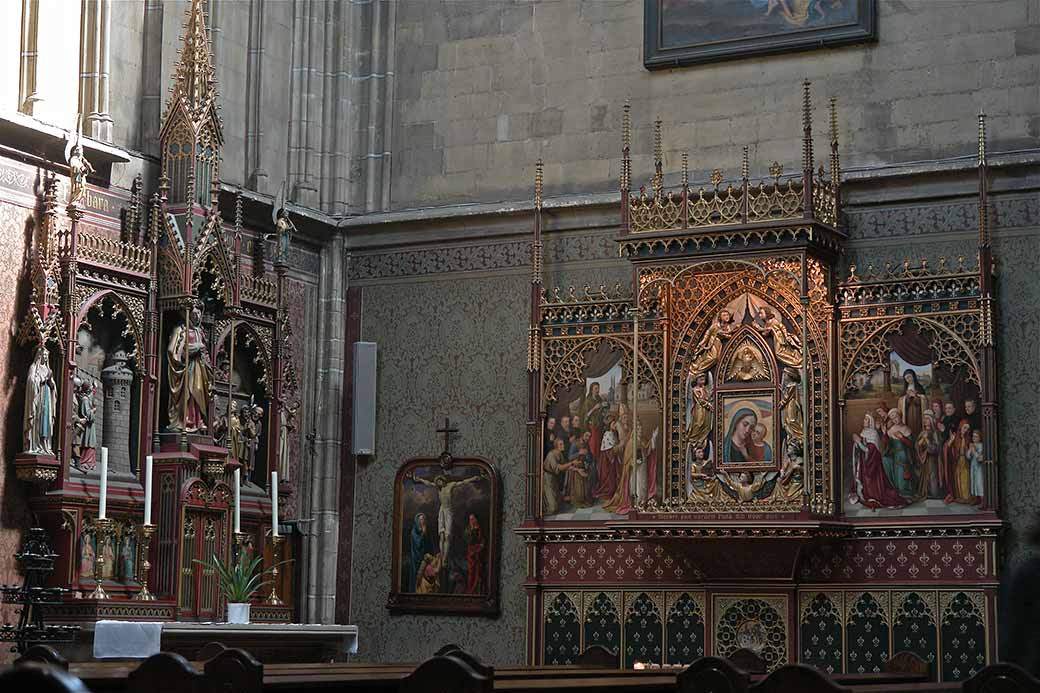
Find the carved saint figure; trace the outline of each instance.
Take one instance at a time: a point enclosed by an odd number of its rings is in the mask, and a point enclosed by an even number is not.
[[[689,393],[689,412],[686,433],[688,441],[696,447],[703,448],[710,431],[712,423],[712,411],[713,407],[711,399],[712,392],[707,373],[700,373],[694,377],[694,384]]]
[[[56,403],[56,386],[49,363],[49,353],[44,345],[37,348],[35,358],[28,371],[23,425],[25,434],[26,452],[45,455],[53,455],[52,444]]]
[[[782,381],[782,395],[779,406],[782,416],[784,429],[790,440],[801,442],[804,438],[804,420],[801,399],[801,380],[799,372],[790,368],[784,370]]]
[[[84,155],[81,140],[81,135],[77,135],[74,145],[70,139],[66,147],[66,160],[69,167],[70,189],[68,203],[68,207],[80,207],[85,196],[87,177],[95,171]]]
[[[214,438],[222,442],[228,449],[230,457],[236,460],[241,460],[243,455],[241,419],[233,405],[230,414],[226,414],[216,421],[213,428]]]
[[[73,415],[74,435],[72,450],[72,465],[83,472],[91,470],[95,467],[96,459],[97,436],[96,429],[96,407],[93,398],[96,387],[76,376],[73,380],[75,402]]]
[[[715,366],[722,352],[722,339],[731,336],[737,327],[731,311],[724,309],[719,312],[716,319],[706,332],[698,345],[690,370],[695,375],[702,373]]]
[[[735,493],[741,502],[750,502],[754,500],[755,496],[776,473],[764,474],[758,475],[757,480],[755,475],[749,472],[742,472],[736,477],[731,476],[726,470],[720,469],[717,476]]]
[[[209,404],[212,382],[212,368],[201,324],[201,313],[197,307],[192,309],[189,324],[177,326],[172,333],[168,347],[168,376],[170,388],[170,396],[168,412],[171,431],[206,432],[209,419]]]
[[[282,263],[288,263],[292,235],[296,231],[296,227],[290,219],[287,212],[284,207],[278,210],[275,224],[277,249],[276,261]]]
[[[434,488],[438,494],[439,501],[438,520],[438,530],[440,553],[440,557],[448,557],[451,544],[451,533],[454,514],[452,505],[454,492],[460,487],[480,480],[481,476],[477,474],[467,478],[452,481],[446,475],[438,475],[432,482],[413,474],[411,478],[414,482]]]
[[[296,430],[296,418],[300,403],[296,402],[289,406],[284,405],[280,408],[279,415],[278,471],[280,479],[289,479],[289,468],[292,432]]]
[[[256,467],[257,459],[257,452],[261,441],[263,408],[255,404],[243,404],[240,410],[239,416],[241,431],[240,460],[245,467],[245,475],[247,479],[252,480],[252,475]]]
[[[759,307],[756,314],[755,325],[758,330],[765,335],[773,335],[774,350],[778,360],[788,366],[794,368],[802,368],[802,345],[796,337],[788,332],[777,315],[770,309],[766,307]]]

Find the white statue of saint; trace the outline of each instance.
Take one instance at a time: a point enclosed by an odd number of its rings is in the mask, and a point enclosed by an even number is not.
[[[25,435],[26,452],[36,454],[53,455],[52,444],[56,406],[56,387],[52,371],[49,364],[49,355],[45,346],[41,345],[37,349],[34,360],[29,369],[26,389],[25,408],[23,423]]]

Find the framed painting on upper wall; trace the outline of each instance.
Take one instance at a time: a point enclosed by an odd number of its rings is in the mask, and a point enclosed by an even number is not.
[[[842,45],[877,40],[877,0],[645,0],[644,64],[649,70],[752,56]]]

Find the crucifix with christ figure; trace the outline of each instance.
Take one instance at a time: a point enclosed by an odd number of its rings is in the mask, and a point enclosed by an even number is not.
[[[435,432],[444,434],[444,449],[440,455],[439,460],[442,467],[447,468],[452,465],[453,459],[450,449],[451,435],[458,432],[460,429],[451,427],[450,422],[450,417],[445,417],[444,426]]]

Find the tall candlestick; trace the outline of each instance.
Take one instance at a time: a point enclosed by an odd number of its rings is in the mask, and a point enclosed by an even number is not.
[[[271,490],[272,512],[272,536],[279,536],[279,531],[278,527],[279,523],[278,516],[278,476],[277,471],[271,471]]]
[[[107,477],[108,471],[108,447],[101,447],[100,477],[99,519],[106,519],[107,515],[107,495],[108,481]]]
[[[145,461],[144,499],[144,525],[151,525],[152,495],[152,486],[153,456],[147,455]]]
[[[240,497],[241,491],[241,468],[237,467],[233,471],[234,485],[234,511],[233,520],[234,532],[238,535],[241,531],[241,501]]]

